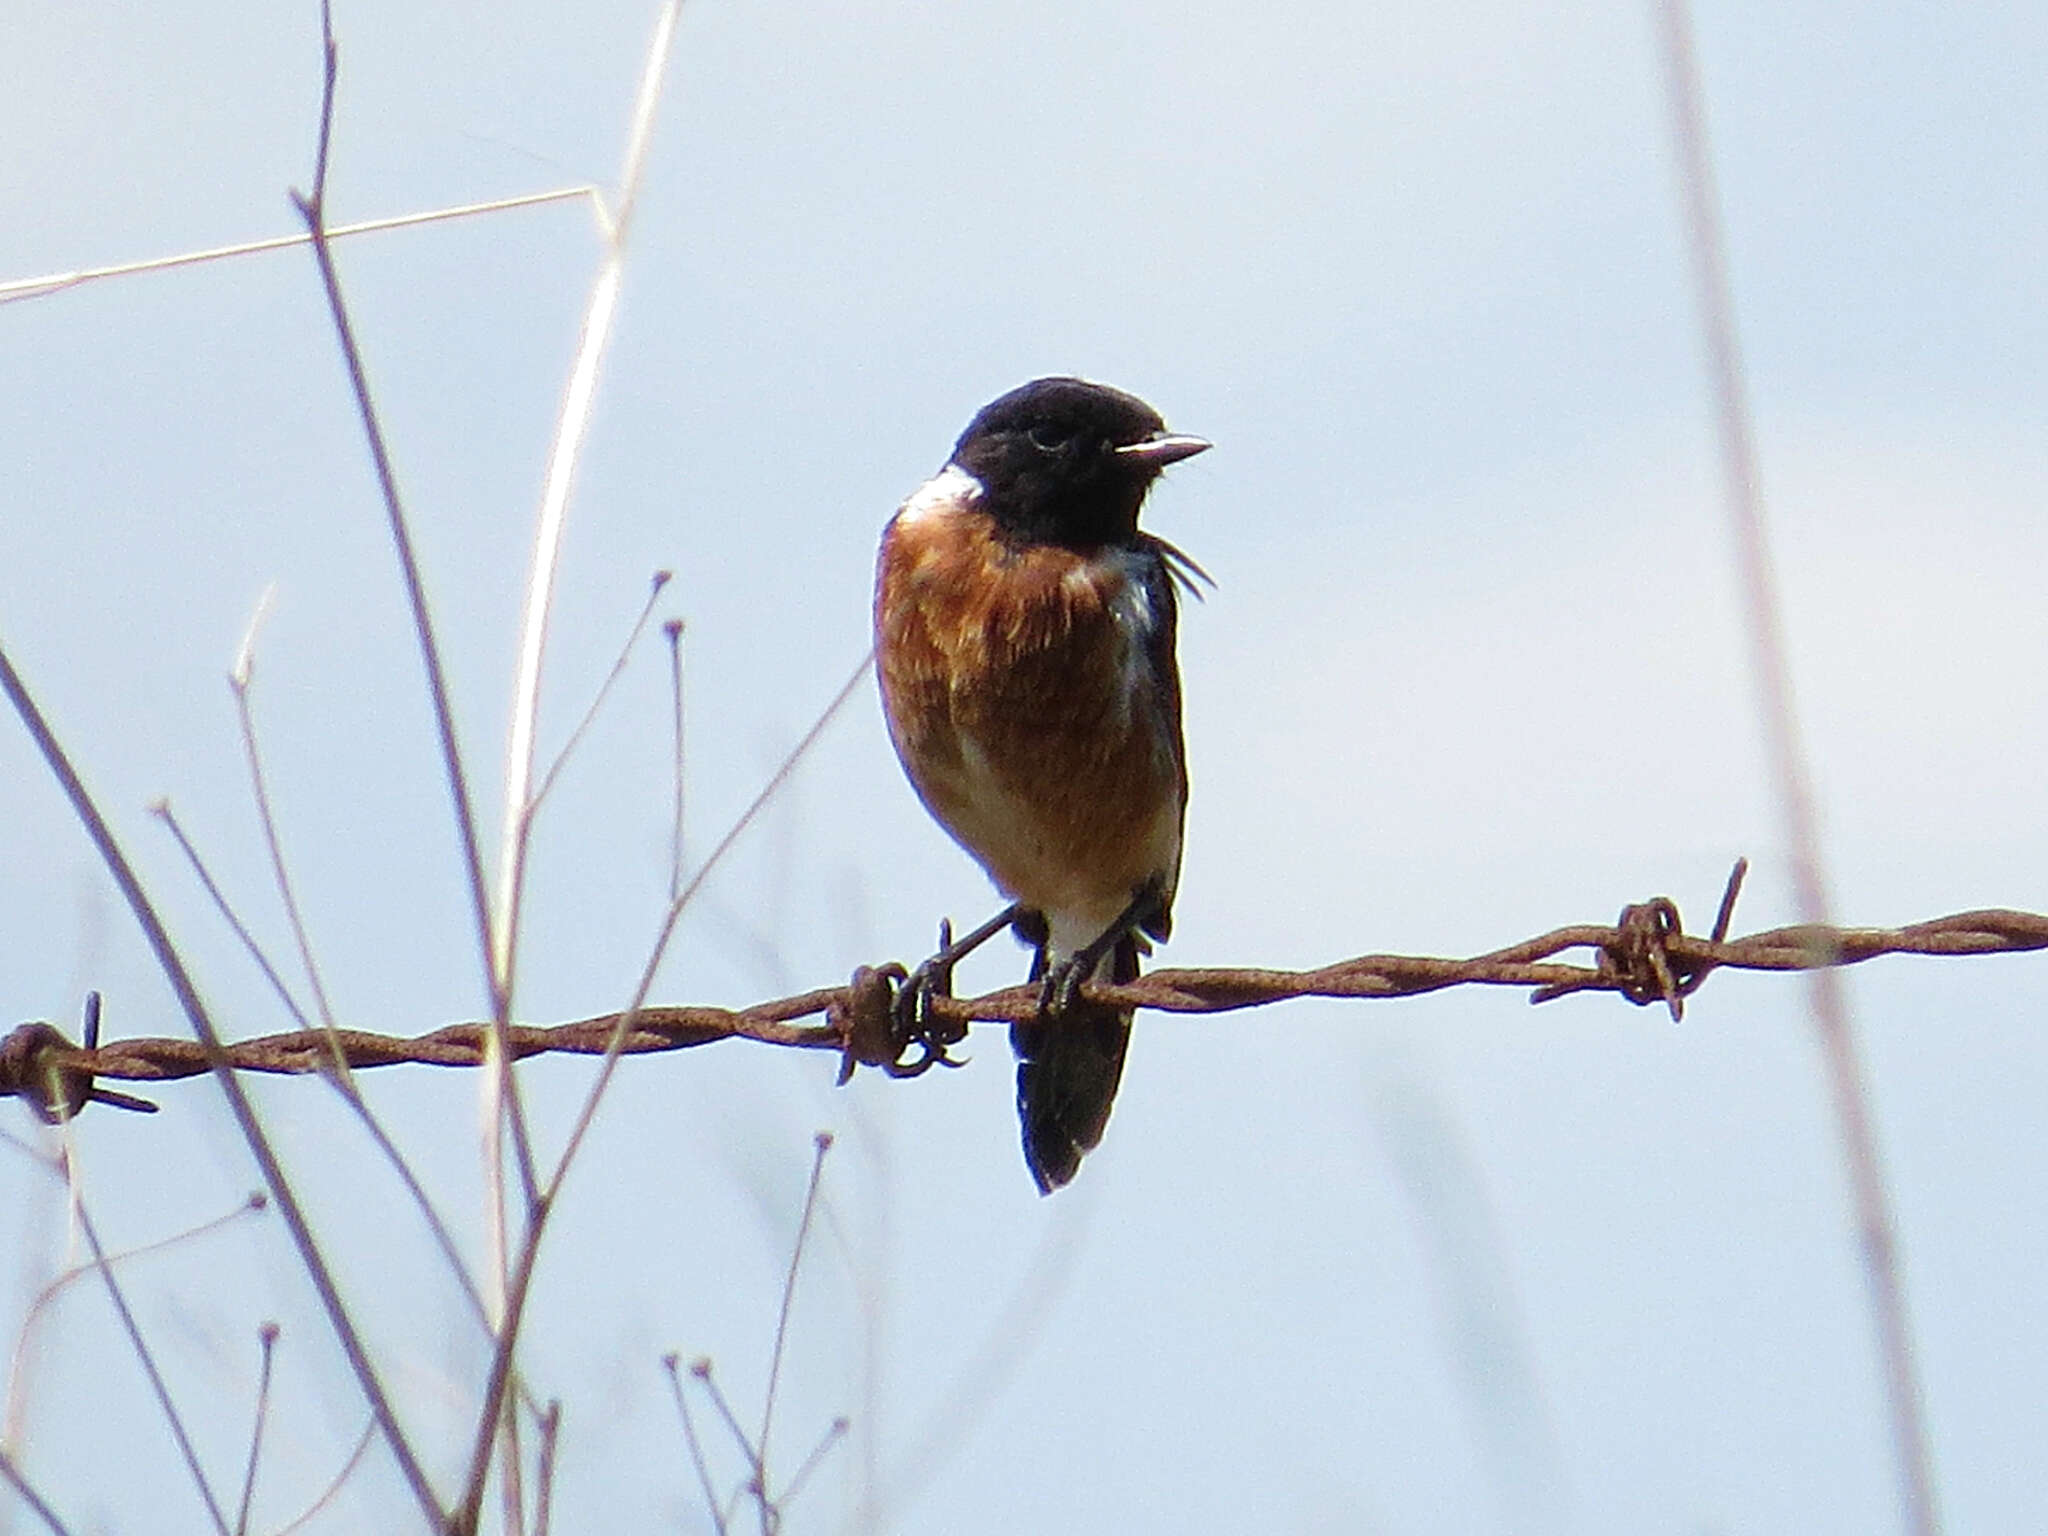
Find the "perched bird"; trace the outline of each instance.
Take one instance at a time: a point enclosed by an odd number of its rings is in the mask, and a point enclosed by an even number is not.
[[[1057,376],[1026,383],[983,408],[960,436],[946,465],[904,503],[886,527],[879,552],[874,611],[877,669],[890,738],[922,803],[1014,903],[989,924],[926,963],[910,984],[927,985],[972,945],[1010,925],[1037,949],[1031,976],[1044,984],[1038,1015],[1012,1025],[1024,1157],[1043,1194],[1067,1183],[1102,1136],[1122,1071],[1132,1013],[1079,997],[1085,982],[1135,980],[1140,954],[1170,933],[1187,794],[1180,685],[1175,656],[1177,591],[1204,573],[1170,544],[1138,530],[1139,508],[1162,469],[1211,445],[1170,432],[1145,402],[1108,386]]]

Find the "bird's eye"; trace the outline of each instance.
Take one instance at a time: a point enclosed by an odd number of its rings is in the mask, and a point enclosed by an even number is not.
[[[1029,428],[1027,434],[1031,443],[1042,452],[1051,453],[1063,450],[1071,440],[1072,432],[1062,427],[1041,425]]]

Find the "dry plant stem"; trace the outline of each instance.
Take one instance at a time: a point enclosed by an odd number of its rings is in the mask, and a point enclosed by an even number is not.
[[[549,1178],[532,1207],[521,1251],[506,1288],[506,1302],[485,1396],[479,1436],[470,1464],[465,1495],[453,1529],[473,1532],[490,1464],[490,1428],[500,1411],[523,1306],[548,1215],[590,1127],[684,908],[739,838],[788,779],[850,697],[871,663],[866,657],[713,852],[687,887],[670,905],[627,1010],[618,1015],[607,1033],[600,1068]]]
[[[489,1317],[482,1298],[448,1228],[407,1159],[372,1112],[351,1075],[325,1074],[402,1182],[486,1334],[490,1331]],[[158,802],[151,809],[166,825],[218,911],[269,982],[284,1007],[303,1031],[311,1031],[310,1021],[259,944],[227,898],[166,800]],[[331,1020],[323,1030],[330,1048],[347,1058]]]
[[[611,336],[623,274],[624,254],[681,2],[670,0],[660,9],[631,122],[618,208],[607,223],[605,257],[590,298],[546,470],[525,601],[507,749],[499,900],[488,939],[493,974],[499,1060],[485,1091],[511,1109],[515,1124],[518,1104],[509,1053],[503,1050],[502,1026],[510,1020],[533,803],[531,791],[540,690],[549,619],[570,496],[591,417],[598,373]],[[518,1149],[522,1185],[530,1209],[539,1201],[529,1152]],[[501,1104],[487,1101],[486,1111],[494,1125]]]
[[[719,1415],[732,1434],[749,1465],[752,1482],[750,1488],[742,1491],[758,1491],[761,1479],[761,1456],[739,1421],[728,1399],[716,1381],[712,1360],[707,1357],[694,1362],[691,1373],[703,1383]]]
[[[502,1529],[508,1533],[525,1532],[524,1497],[524,1470],[515,1401],[507,1389],[502,1395],[498,1432],[500,1466],[499,1487]]]
[[[265,1323],[259,1331],[261,1362],[250,1445],[234,1529],[234,1536],[246,1536],[268,1407],[278,1327],[275,1323]]]
[[[765,1392],[761,1428],[758,1438],[758,1479],[764,1526],[768,1523],[768,1461],[773,1418],[797,1278],[816,1211],[824,1160],[832,1144],[830,1133],[819,1132],[814,1139],[814,1158],[799,1226],[783,1287]]]
[[[168,799],[161,798],[150,804],[149,811],[163,823],[220,915],[259,969],[287,1012],[304,1032],[314,1028],[312,1020],[215,879],[209,866],[187,833]]]
[[[185,1465],[220,1536],[227,1536],[228,1525],[168,1389],[168,1385],[149,1349],[114,1271],[74,1179],[72,1209],[79,1228],[93,1256],[93,1268],[98,1272],[128,1339],[159,1403]],[[67,1165],[76,1168],[67,1156]]]
[[[23,1154],[33,1170],[49,1176],[55,1187],[35,1180],[13,1207],[18,1222],[15,1259],[19,1267],[8,1300],[13,1301],[17,1292],[27,1299],[22,1306],[9,1360],[4,1407],[0,1409],[0,1451],[25,1449],[25,1431],[32,1394],[45,1361],[31,1350],[32,1331],[40,1311],[41,1300],[53,1283],[53,1262],[46,1257],[59,1215],[57,1191],[62,1191],[63,1217],[68,1218],[69,1189],[60,1158],[53,1157],[9,1134],[4,1140]],[[0,1504],[0,1536],[15,1536],[9,1507]]]
[[[541,1422],[536,1479],[536,1513],[534,1536],[550,1536],[552,1503],[562,1407],[559,1400],[550,1400]]]
[[[508,1280],[503,1311],[487,1377],[462,1499],[447,1523],[452,1536],[475,1536],[492,1460],[492,1448],[497,1439],[512,1369],[512,1361],[542,1237],[552,1200],[544,1193],[533,1207],[517,1263]]]
[[[70,1536],[69,1530],[58,1517],[52,1508],[26,1480],[5,1450],[0,1448],[0,1480],[4,1480],[41,1520],[54,1536]]]
[[[276,888],[291,931],[322,1028],[332,1037],[335,1029],[335,1016],[320,974],[310,936],[291,881],[268,790],[251,704],[254,624],[230,681],[251,789]],[[346,1059],[337,1044],[333,1054],[333,1067],[336,1077],[346,1084],[350,1076]]]
[[[835,1419],[801,1464],[778,1498],[778,1508],[786,1509],[833,1446],[847,1434],[850,1424],[845,1417]]]
[[[302,233],[243,242],[163,257],[150,258],[0,282],[0,304],[47,297],[91,282],[210,263],[231,258],[286,249],[306,244],[311,237]],[[593,199],[597,192],[593,186],[577,186],[329,227],[328,238],[338,239],[578,199]]]
[[[330,1483],[306,1510],[286,1525],[277,1529],[271,1536],[289,1536],[312,1522],[337,1497],[349,1478],[360,1465],[376,1435],[377,1424],[374,1418],[367,1422],[351,1453]]]
[[[231,1113],[286,1224],[310,1280],[392,1454],[431,1525],[439,1526],[443,1513],[422,1468],[406,1438],[305,1216],[248,1098],[228,1060],[217,1031],[191,977],[133,869],[6,652],[0,644],[0,684],[72,806],[137,921],[198,1040],[208,1067],[220,1084]]]
[[[633,1027],[645,1006],[646,999],[681,914],[740,838],[783,787],[851,697],[873,664],[870,651],[715,848],[694,876],[670,904],[628,1008],[620,1014],[605,1049],[603,1062],[548,1183],[550,1195],[559,1190],[588,1130]]]
[[[680,892],[685,848],[684,840],[685,786],[685,722],[683,692],[684,665],[683,646],[685,623],[680,618],[665,622],[664,634],[669,646],[671,700],[673,731],[672,792],[673,797],[669,893],[672,902]]]
[[[328,149],[332,125],[338,54],[327,5],[322,3],[324,70],[315,179],[311,196],[293,193],[294,202],[304,221],[365,434],[398,559],[433,710],[479,942],[479,955],[494,1018],[505,1015],[506,1007],[491,961],[491,919],[476,831],[476,820],[454,725],[450,696],[414,546],[359,348],[341,289],[325,227],[324,201]],[[516,1097],[508,1104],[522,1169],[530,1175],[532,1162]]]
[[[626,245],[681,0],[668,0],[659,13],[632,118],[617,210],[607,222],[605,256],[586,311],[547,466],[524,607],[506,763],[505,816],[493,955],[501,978],[513,975],[526,858],[539,697],[551,606],[569,502],[594,406],[597,379],[616,317]]]
[[[654,573],[647,598],[606,675],[583,714],[545,773],[528,806],[529,822],[548,797],[568,762],[600,713],[622,675],[633,650],[643,633],[661,594],[672,579],[672,572],[661,570]]]
[[[728,1536],[728,1527],[687,1402],[678,1367],[678,1356],[672,1352],[662,1358],[662,1365],[669,1378],[687,1448],[704,1496],[706,1509],[711,1518],[716,1536]]]
[[[487,1162],[499,1276],[505,1301],[479,1439],[458,1518],[465,1529],[474,1529],[489,1465],[489,1427],[498,1417],[523,1301],[553,1191],[541,1191],[525,1129],[506,1036],[515,992],[518,938],[535,797],[532,790],[538,705],[549,618],[570,495],[594,403],[597,377],[616,316],[626,246],[681,0],[670,0],[660,8],[632,118],[618,207],[607,223],[605,257],[590,299],[546,471],[523,616],[507,750],[499,900],[492,914],[478,891],[494,1000],[489,1071],[485,1080],[485,1115],[495,1140]],[[509,1125],[526,1206],[523,1245],[514,1276],[506,1274],[509,1246],[496,1137]],[[516,1477],[517,1447],[507,1443],[507,1478]]]
[[[1752,658],[1793,863],[1794,883],[1801,918],[1815,927],[1828,923],[1828,910],[1813,797],[1796,715],[1773,571],[1763,525],[1761,482],[1735,322],[1724,236],[1705,127],[1703,87],[1687,0],[1657,0],[1656,17],[1663,52],[1680,181],[1714,401],[1727,503],[1735,533]],[[1887,1394],[1894,1453],[1906,1526],[1917,1536],[1933,1536],[1940,1526],[1914,1346],[1897,1261],[1894,1224],[1870,1115],[1864,1072],[1841,985],[1832,967],[1816,966],[1810,973],[1810,1008],[1820,1040],[1851,1189]]]
[[[509,967],[499,967],[474,815],[453,720],[450,696],[413,543],[324,227],[324,200],[339,55],[328,0],[321,0],[324,66],[313,194],[294,199],[306,224],[370,450],[402,573],[429,690],[472,901],[491,1017],[494,1069],[487,1077],[489,1155],[486,1160],[490,1227],[500,1291],[506,1288],[504,1257],[509,1250],[502,1176],[504,1132],[510,1131],[514,1160],[526,1198],[529,1230],[538,1223],[539,1202],[531,1143],[503,1035],[510,1014]],[[494,1424],[503,1393],[502,1381],[488,1401],[485,1426]],[[477,1505],[466,1500],[460,1516],[465,1530],[476,1528]],[[422,1478],[418,1491],[439,1510]]]
[[[46,1311],[68,1287],[104,1266],[115,1266],[195,1240],[265,1208],[268,1200],[259,1192],[230,1211],[190,1229],[151,1243],[140,1245],[85,1264],[74,1265],[50,1280],[25,1309],[10,1364],[5,1415],[0,1421],[11,1427],[16,1424],[30,1337]],[[11,1434],[0,1442],[11,1443]]]

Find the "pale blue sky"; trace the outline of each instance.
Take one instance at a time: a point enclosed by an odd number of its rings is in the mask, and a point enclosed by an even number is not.
[[[1471,953],[1667,892],[1703,927],[1734,855],[1756,862],[1738,929],[1788,919],[1788,882],[1751,705],[1646,11],[1636,6],[761,6],[710,0],[685,14],[567,550],[544,734],[561,739],[660,566],[691,632],[689,839],[708,848],[864,652],[874,536],[980,403],[1035,373],[1077,371],[1137,391],[1218,449],[1170,473],[1147,518],[1219,579],[1182,627],[1193,798],[1172,963],[1313,964],[1368,950]],[[796,1531],[1845,1532],[1891,1529],[1894,1488],[1839,1157],[1796,982],[1718,976],[1681,1025],[1600,997],[1533,1010],[1504,992],[1142,1023],[1108,1139],[1067,1194],[1039,1201],[1017,1153],[1007,1048],[991,1030],[964,1071],[834,1090],[830,1059],[735,1045],[627,1064],[569,1191],[541,1273],[527,1363],[538,1392],[564,1398],[563,1528],[705,1529],[657,1360],[709,1352],[754,1403],[814,1129],[840,1133],[791,1339],[783,1466],[837,1413],[856,1425],[792,1515]],[[1700,46],[1793,656],[1841,917],[1887,924],[1985,905],[2048,909],[2042,403],[2048,354],[2048,24],[2036,6],[1701,5]],[[143,808],[166,793],[282,953],[223,678],[258,597],[275,582],[256,690],[284,830],[337,1008],[358,1025],[406,1033],[480,1012],[478,973],[389,547],[309,257],[290,251],[0,306],[0,630],[143,863],[212,1000],[237,1034],[282,1022]],[[1957,1532],[2048,1525],[2042,1025],[2048,962],[1883,961],[1850,977],[1899,1221],[1944,1508]],[[0,280],[289,231],[310,158],[318,63],[314,6],[87,7],[26,3],[0,60]],[[466,748],[493,818],[520,586],[549,428],[598,247],[586,212],[570,205],[350,242],[340,256],[449,652]],[[341,4],[333,217],[355,219],[614,176],[652,8]],[[992,909],[986,882],[916,806],[865,691],[685,924],[656,996],[732,1002],[827,983]],[[257,1222],[132,1266],[134,1294],[223,1486],[238,1474],[259,1320],[282,1321],[277,1434],[255,1525],[286,1520],[347,1452],[360,1410],[279,1230]],[[522,1000],[529,1018],[580,1017],[624,1000],[666,885],[664,666],[642,653],[540,828]],[[483,1355],[402,1198],[319,1084],[257,1087],[442,1480],[452,1480]],[[0,1019],[73,1018],[86,985],[105,991],[112,1034],[183,1028],[118,901],[18,729],[0,723]],[[198,1530],[203,1516],[101,1297],[84,1286],[41,1323],[24,1464],[78,1529]],[[210,1085],[166,1087],[154,1120],[93,1113],[77,1129],[88,1194],[112,1246],[147,1243],[227,1210],[255,1180]],[[479,1236],[473,1082],[414,1068],[368,1083],[469,1242]],[[0,1338],[65,1240],[61,1205],[0,1148]],[[373,1461],[330,1528],[404,1528],[404,1485]],[[560,1134],[587,1070],[526,1068],[543,1134]],[[962,984],[1014,979],[1023,957],[996,950]]]

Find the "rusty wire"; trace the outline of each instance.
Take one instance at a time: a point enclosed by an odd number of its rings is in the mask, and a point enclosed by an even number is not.
[[[1155,970],[1128,984],[1087,986],[1085,996],[1142,1009],[1184,1014],[1228,1013],[1298,998],[1373,999],[1407,997],[1463,985],[1529,988],[1533,1003],[1585,991],[1615,992],[1639,1006],[1662,1002],[1677,1021],[1685,1000],[1716,969],[1787,972],[1854,964],[1887,955],[1966,956],[2048,950],[2048,915],[2001,909],[1972,910],[1891,929],[1795,925],[1730,939],[1725,935],[1746,865],[1738,862],[1709,936],[1687,935],[1675,903],[1663,897],[1625,908],[1614,925],[1574,925],[1467,959],[1368,954],[1304,972],[1240,967]],[[972,998],[934,997],[921,1030],[906,1032],[896,1003],[904,968],[893,965],[857,968],[850,982],[735,1009],[702,1005],[645,1007],[627,1021],[622,1054],[665,1052],[732,1039],[841,1053],[843,1082],[859,1064],[910,1077],[949,1059],[945,1047],[964,1038],[970,1025],[1030,1018],[1041,1004],[1037,985],[1013,986]],[[165,1082],[208,1072],[208,1049],[192,1039],[133,1038],[80,1049],[48,1023],[27,1023],[0,1040],[0,1096],[23,1096],[49,1120],[75,1113],[90,1101],[140,1105],[94,1085],[95,1078]],[[226,1062],[238,1071],[281,1074],[331,1072],[337,1050],[351,1069],[407,1064],[474,1067],[483,1063],[489,1025],[472,1021],[405,1038],[354,1030],[301,1030],[224,1044]],[[513,1025],[508,1044],[518,1059],[548,1054],[604,1055],[622,1018],[615,1012],[551,1026]],[[1590,965],[1554,958],[1576,948],[1594,952]]]

